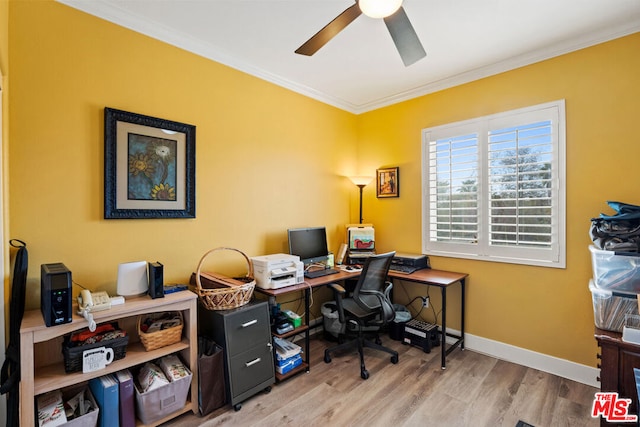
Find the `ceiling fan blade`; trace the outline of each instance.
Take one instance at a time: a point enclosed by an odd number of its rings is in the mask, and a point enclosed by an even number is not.
[[[336,35],[345,28],[361,14],[361,11],[356,2],[344,11],[328,24],[319,31],[295,51],[295,53],[308,56],[312,55],[329,41]]]
[[[400,55],[406,68],[427,55],[416,33],[403,8],[401,6],[398,11],[389,17],[384,18],[385,23]]]

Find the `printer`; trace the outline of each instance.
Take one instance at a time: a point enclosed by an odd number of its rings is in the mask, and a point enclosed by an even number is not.
[[[304,281],[304,265],[300,260],[299,256],[286,254],[272,254],[270,255],[257,256],[250,259],[252,263],[257,286],[264,289],[276,289],[301,283]]]

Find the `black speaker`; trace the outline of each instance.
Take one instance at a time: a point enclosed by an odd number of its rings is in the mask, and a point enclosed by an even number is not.
[[[160,298],[164,298],[163,268],[163,264],[156,262],[154,263],[149,263],[148,272],[149,284],[149,288],[148,292],[152,299]]]
[[[54,263],[52,264],[41,264],[41,309],[46,326],[48,327],[72,322],[72,280],[71,273],[63,263]]]

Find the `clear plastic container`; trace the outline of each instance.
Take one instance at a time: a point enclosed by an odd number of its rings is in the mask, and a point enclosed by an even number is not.
[[[622,332],[625,324],[625,316],[631,314],[638,315],[638,302],[636,298],[613,295],[612,291],[600,289],[594,286],[593,279],[589,284],[589,288],[592,294],[594,313],[594,320],[595,326],[601,329],[618,332]]]
[[[591,253],[593,273],[593,280],[595,287],[605,290],[609,290],[618,293],[635,294],[640,294],[640,254],[622,254],[611,251],[597,249],[595,246],[591,245],[589,249]]]

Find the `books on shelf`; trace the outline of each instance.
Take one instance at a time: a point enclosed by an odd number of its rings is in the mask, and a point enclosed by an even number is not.
[[[134,388],[133,377],[131,373],[128,369],[116,372],[115,375],[119,385],[119,400],[120,408],[119,413],[120,427],[135,427],[136,423],[134,400]]]
[[[57,390],[38,396],[37,403],[38,427],[52,427],[62,425],[68,422],[65,413],[61,391]]]
[[[89,380],[89,386],[100,409],[99,413],[98,422],[99,427],[120,427],[119,412],[119,385],[118,381],[114,375],[110,374]]]

